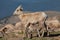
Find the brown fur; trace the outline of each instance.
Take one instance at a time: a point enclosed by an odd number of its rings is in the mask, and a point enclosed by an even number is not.
[[[60,17],[59,16],[56,16],[48,18],[45,22],[47,26],[47,30],[51,32],[54,31],[59,31],[60,25]],[[49,36],[49,33],[48,34]]]
[[[9,24],[5,25],[1,30],[0,28],[0,32],[4,35],[6,35],[14,30],[13,26],[14,27],[12,24]]]
[[[43,37],[45,30],[46,30],[43,23],[39,22],[35,22],[37,23],[31,23],[27,24],[30,26],[27,26],[27,29],[28,33],[26,33],[30,36],[27,37],[31,38],[32,37],[31,34],[33,35],[35,35],[31,33],[36,32],[39,37],[41,37],[39,36]],[[41,33],[42,31],[42,35],[40,35]]]
[[[15,30],[19,30],[20,33],[24,32],[23,33],[22,37],[26,37],[25,33],[26,34],[25,32],[26,28],[24,24],[25,23],[19,22],[17,24],[16,22],[15,29]]]

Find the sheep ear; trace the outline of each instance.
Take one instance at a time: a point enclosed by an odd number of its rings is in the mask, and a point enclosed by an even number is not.
[[[19,5],[17,8],[17,10],[22,11],[23,11],[22,5]]]

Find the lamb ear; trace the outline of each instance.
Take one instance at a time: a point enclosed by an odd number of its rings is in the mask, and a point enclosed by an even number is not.
[[[17,10],[22,11],[23,11],[22,5],[19,5],[17,8]]]

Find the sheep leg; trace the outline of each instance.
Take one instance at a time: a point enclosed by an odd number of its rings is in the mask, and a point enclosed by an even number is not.
[[[50,32],[48,32],[47,36],[49,36]]]
[[[40,37],[40,31],[37,29],[38,36]]]
[[[29,32],[28,34],[28,38],[30,38],[31,40],[32,36],[32,32]]]
[[[49,30],[47,25],[47,36],[49,36]]]
[[[25,32],[27,38],[29,34],[29,28],[28,28],[30,25],[30,23],[28,23],[24,26],[26,26]]]
[[[44,30],[42,30],[42,34],[41,37],[45,36],[44,35]]]
[[[32,38],[32,37],[31,33],[32,35],[31,29],[30,31],[27,27],[25,34],[26,32],[26,37],[28,38]]]
[[[25,33],[25,37],[28,37],[28,32],[26,28]]]

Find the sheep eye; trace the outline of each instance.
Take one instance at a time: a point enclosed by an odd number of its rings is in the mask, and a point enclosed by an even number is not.
[[[18,9],[17,11],[19,11]]]
[[[20,11],[23,11],[21,8]]]

